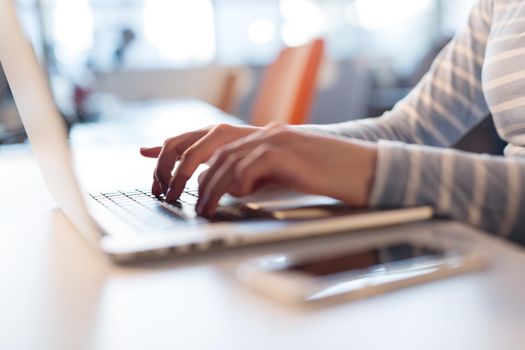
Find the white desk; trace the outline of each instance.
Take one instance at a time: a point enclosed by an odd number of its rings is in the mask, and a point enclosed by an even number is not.
[[[525,255],[522,250],[506,242],[466,229],[462,234],[490,248],[493,262],[487,270],[414,287],[360,301],[319,308],[295,308],[269,300],[241,287],[231,276],[231,270],[239,261],[257,254],[303,249],[351,241],[370,232],[307,241],[286,243],[127,267],[113,266],[84,243],[60,212],[55,210],[28,147],[0,147],[0,349],[13,350],[101,349],[108,350],[163,349],[482,349],[523,349],[525,345]],[[441,226],[443,230],[457,228],[457,224],[427,223],[379,231],[373,234]]]

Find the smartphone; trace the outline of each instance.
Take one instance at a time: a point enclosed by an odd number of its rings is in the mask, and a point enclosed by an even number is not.
[[[467,246],[432,238],[423,238],[412,237],[378,242],[342,249],[305,254],[284,254],[260,258],[241,264],[237,270],[237,276],[250,287],[272,297],[291,302],[312,302],[335,298],[357,299],[374,295],[400,288],[481,268],[486,266],[487,260],[483,252]]]

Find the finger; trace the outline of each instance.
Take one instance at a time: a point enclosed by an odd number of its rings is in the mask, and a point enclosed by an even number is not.
[[[157,158],[159,155],[162,148],[163,147],[157,146],[159,147],[146,147],[140,148],[140,154],[145,157],[150,158]]]
[[[204,135],[202,134],[207,131],[201,131],[185,134],[167,140],[164,144],[160,152],[158,159],[154,177],[159,183],[164,194],[166,194],[169,188],[169,183],[172,177],[172,172],[177,160],[179,160],[184,151]]]
[[[211,168],[207,170],[205,175],[199,186],[199,199],[196,206],[196,210],[199,215],[208,216],[213,214],[222,195],[228,191],[226,190],[232,186],[230,186],[233,179],[235,164],[241,160],[247,152],[241,151],[239,153],[233,154],[223,163],[211,172]]]
[[[300,187],[301,182],[299,179],[301,166],[291,154],[289,151],[282,147],[278,147],[269,145],[263,145],[254,150],[250,155],[239,161],[236,167],[234,176],[235,180],[232,192],[236,193],[240,196],[246,195],[259,188],[261,183],[267,183],[269,178],[273,182],[293,188]]]
[[[250,186],[248,190],[241,188],[241,183],[236,180],[234,182],[230,188],[227,193],[233,196],[238,197],[242,197],[256,192],[267,187],[272,186],[278,185],[278,183],[270,177],[263,177],[256,181]],[[234,177],[237,179],[239,177]]]
[[[209,133],[202,138],[183,153],[180,159],[180,161],[171,178],[168,187],[169,191],[166,198],[168,202],[176,201],[180,196],[185,187],[188,180],[189,180],[200,164],[206,162],[210,157],[216,147],[213,133]]]
[[[154,179],[153,182],[152,186],[151,191],[154,196],[159,197],[162,193],[162,189],[159,182]]]
[[[144,147],[140,148],[140,152],[142,156],[150,158],[157,158],[159,155],[162,147],[158,146],[156,147]],[[156,181],[154,177],[151,189],[151,193],[157,197],[158,197],[162,194],[162,190],[158,181]]]
[[[230,167],[239,160],[245,156],[250,152],[250,149],[242,149],[235,152],[230,152],[227,158],[222,161],[218,161],[214,162],[206,171],[202,177],[199,182],[199,197],[203,197],[206,190],[210,185],[213,178],[222,176],[221,174],[223,170],[221,169]]]
[[[208,182],[214,177],[217,170],[230,158],[237,158],[248,153],[253,149],[262,144],[266,144],[271,142],[271,138],[276,132],[276,130],[263,129],[234,142],[215,153],[210,162],[210,166],[206,173],[199,182],[199,195],[202,196],[205,189],[208,185]]]
[[[278,145],[287,142],[290,138],[291,131],[283,127],[279,124],[268,128],[263,129],[235,142],[232,143],[214,155],[210,163],[210,167],[213,167],[214,163],[222,163],[230,154],[238,152],[242,150],[247,150],[254,149],[263,144],[273,144]]]
[[[185,150],[175,171],[169,182],[169,192],[166,199],[169,202],[177,201],[185,187],[187,182],[195,172],[198,167],[209,160],[217,148],[231,141],[237,136],[231,131],[231,126],[221,125],[215,127],[204,136]]]
[[[178,154],[172,149],[168,149],[166,145],[162,150],[159,155],[157,165],[155,169],[154,176],[155,181],[159,183],[162,193],[166,193],[168,189],[169,180],[171,177],[171,173],[173,169],[178,158]]]
[[[203,195],[199,197],[196,207],[196,213],[202,216],[208,217],[213,215],[218,205],[218,203],[223,194],[226,193],[228,187],[229,187],[232,180],[233,171],[231,170],[232,166],[229,164],[224,164],[216,173],[216,175],[209,182],[209,187],[205,190],[203,190]]]
[[[209,179],[206,187],[203,191],[203,196],[199,198],[197,210],[198,214],[207,217],[213,215],[223,194],[228,193],[238,196],[246,195],[252,192],[262,180],[275,177],[284,183],[290,184],[293,172],[289,170],[294,168],[293,163],[284,148],[268,145],[262,145],[251,151],[247,152],[243,151],[231,156],[225,164],[218,169],[213,177]]]

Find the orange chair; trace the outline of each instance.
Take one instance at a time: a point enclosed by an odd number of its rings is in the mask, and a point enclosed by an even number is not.
[[[275,62],[268,67],[252,110],[252,125],[263,126],[270,122],[279,121],[291,124],[302,124],[306,122],[314,99],[318,74],[324,54],[324,39],[318,39],[302,46],[285,48],[279,55]]]

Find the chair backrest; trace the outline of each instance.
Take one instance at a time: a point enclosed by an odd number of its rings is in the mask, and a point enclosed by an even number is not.
[[[266,71],[252,111],[251,123],[258,126],[262,126],[274,121],[279,121],[291,124],[304,124],[307,120],[315,93],[318,74],[324,54],[324,39],[317,39],[302,46],[286,48],[281,52],[275,62],[270,65]]]

